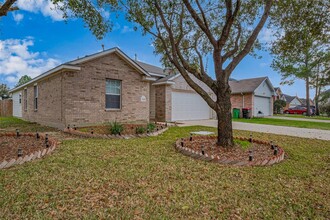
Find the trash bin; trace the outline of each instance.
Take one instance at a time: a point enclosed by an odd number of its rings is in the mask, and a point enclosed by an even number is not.
[[[240,109],[234,108],[233,109],[233,118],[239,118],[240,113]]]
[[[243,118],[248,119],[250,119],[252,115],[252,113],[251,108],[242,108],[242,112]]]

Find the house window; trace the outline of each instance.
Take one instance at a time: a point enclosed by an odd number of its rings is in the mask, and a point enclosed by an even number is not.
[[[24,89],[24,111],[27,111],[27,89]]]
[[[20,92],[19,94],[19,104],[23,103],[22,102],[22,96]]]
[[[106,109],[120,109],[121,107],[121,82],[122,81],[118,80],[107,79],[106,82],[106,98],[105,96],[106,102]]]
[[[34,109],[37,110],[38,110],[38,86],[36,86],[38,85],[34,86]]]

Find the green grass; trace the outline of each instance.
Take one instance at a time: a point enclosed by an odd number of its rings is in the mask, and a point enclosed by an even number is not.
[[[289,137],[268,134],[254,133],[252,137],[267,140],[271,140],[283,147],[289,157],[284,162],[270,167],[232,167],[196,160],[182,155],[174,149],[173,144],[177,138],[189,137],[190,132],[202,130],[216,131],[212,128],[200,127],[188,127],[182,128],[174,127],[158,137],[122,140],[84,139],[63,141],[59,148],[51,155],[45,158],[4,170],[0,170],[0,219],[71,219],[75,218],[88,219],[240,219],[327,219],[329,215],[330,200],[329,195],[330,188],[329,155],[330,144],[326,141]],[[249,137],[250,132],[235,131],[235,135]]]
[[[26,121],[13,117],[0,117],[0,132],[5,132],[5,131],[9,132],[10,131],[14,131],[18,128],[22,132],[33,132],[37,131],[42,132],[52,131],[56,131],[58,129],[51,128],[46,126],[42,126],[36,123]]]
[[[330,123],[316,122],[307,121],[289,120],[273,118],[259,118],[245,119],[241,118],[237,119],[233,118],[233,121],[249,123],[262,124],[274,125],[281,126],[285,126],[303,128],[319,129],[326,130],[330,130]]]
[[[251,143],[248,141],[244,141],[236,139],[235,138],[234,143],[242,148],[242,149],[246,150],[250,148],[251,147]]]
[[[273,116],[278,117],[283,117],[298,118],[312,119],[323,120],[330,120],[330,117],[322,116],[307,116],[295,114],[276,114]]]

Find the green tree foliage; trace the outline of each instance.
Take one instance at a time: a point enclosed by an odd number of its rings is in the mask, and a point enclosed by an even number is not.
[[[5,84],[0,84],[0,97],[5,98],[9,97],[9,87]]]
[[[280,114],[282,109],[286,106],[286,102],[283,100],[275,100],[273,106],[274,104],[274,112],[278,114]]]
[[[31,80],[33,79],[29,76],[27,75],[25,75],[21,77],[16,85],[16,87],[20,86],[30,81]]]
[[[272,45],[271,51],[274,57],[272,64],[272,67],[282,75],[283,84],[292,84],[296,78],[306,81],[306,100],[310,99],[309,95],[310,83],[312,79],[316,79],[315,75],[317,66],[323,63],[324,64],[330,61],[328,53],[330,49],[330,40],[329,36],[330,30],[330,18],[329,14],[330,6],[328,0],[307,0],[303,1],[278,1],[273,11],[271,22],[271,25],[276,31],[277,40],[274,41]],[[309,110],[309,102],[307,107]]]

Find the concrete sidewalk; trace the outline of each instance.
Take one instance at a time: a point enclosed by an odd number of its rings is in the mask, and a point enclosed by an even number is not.
[[[237,122],[233,122],[233,129],[239,130],[243,130],[257,132],[270,133],[274,134],[292,136],[306,138],[325,140],[330,140],[330,130],[309,129],[305,128],[288,127],[282,126],[266,125],[249,123]],[[198,125],[212,127],[217,127],[217,121],[215,120],[197,120],[195,121],[178,121],[178,126],[193,126]]]
[[[300,118],[288,117],[274,116],[270,116],[265,118],[280,119],[286,120],[301,121],[317,122],[326,123],[330,123],[330,120],[324,120],[309,118]]]

